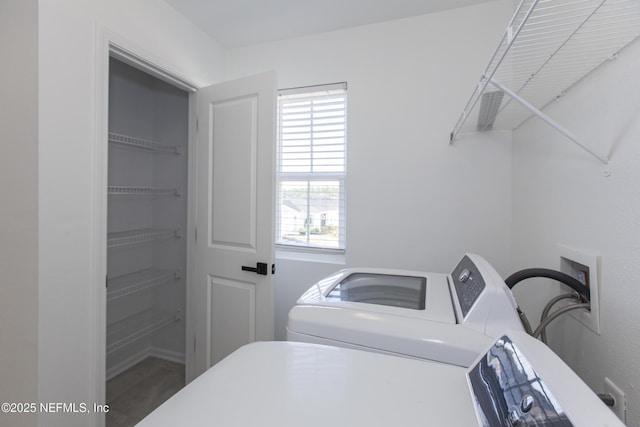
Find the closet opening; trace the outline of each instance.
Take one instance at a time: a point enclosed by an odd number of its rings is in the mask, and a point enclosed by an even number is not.
[[[114,57],[109,58],[108,99],[107,247],[106,336],[106,404],[110,406],[106,418],[106,427],[133,425],[185,385],[186,294],[188,265],[187,254],[189,159],[190,93]]]

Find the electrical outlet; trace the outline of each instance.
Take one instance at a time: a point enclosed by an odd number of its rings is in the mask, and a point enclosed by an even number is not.
[[[599,268],[600,258],[598,255],[564,245],[559,245],[560,265],[560,271],[569,275],[575,278],[589,288],[590,292],[590,310],[581,310],[571,312],[571,316],[575,318],[594,332],[599,335],[600,334],[599,311],[599,290],[600,286],[599,277]]]
[[[626,424],[626,398],[624,392],[612,382],[609,378],[605,377],[604,382],[604,393],[613,396],[615,402],[614,405],[611,409],[622,422]]]

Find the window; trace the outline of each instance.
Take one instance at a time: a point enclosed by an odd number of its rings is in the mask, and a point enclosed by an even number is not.
[[[278,97],[278,150],[277,173],[278,201],[277,205],[276,244],[292,247],[345,250],[345,186],[346,164],[346,83],[281,90]]]

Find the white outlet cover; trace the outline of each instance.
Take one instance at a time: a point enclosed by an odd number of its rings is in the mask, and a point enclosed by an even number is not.
[[[611,394],[615,400],[615,405],[611,409],[622,422],[626,424],[626,398],[624,392],[612,382],[609,378],[605,377],[604,382],[604,394]]]
[[[571,316],[573,317],[598,335],[600,334],[599,304],[600,286],[600,256],[591,252],[564,245],[558,245],[560,260],[560,271],[568,274],[574,276],[572,269],[572,264],[580,264],[589,268],[589,279],[590,299],[591,311],[582,310],[571,312]]]

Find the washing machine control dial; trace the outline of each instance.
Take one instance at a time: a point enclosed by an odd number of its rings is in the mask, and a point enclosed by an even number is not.
[[[469,270],[470,269],[464,268],[460,273],[458,279],[460,282],[465,283],[469,278],[471,274]]]
[[[485,287],[485,282],[479,269],[469,257],[465,256],[456,267],[451,274],[451,278],[455,289],[455,293],[459,304],[462,320],[466,317],[469,312],[482,293]]]

